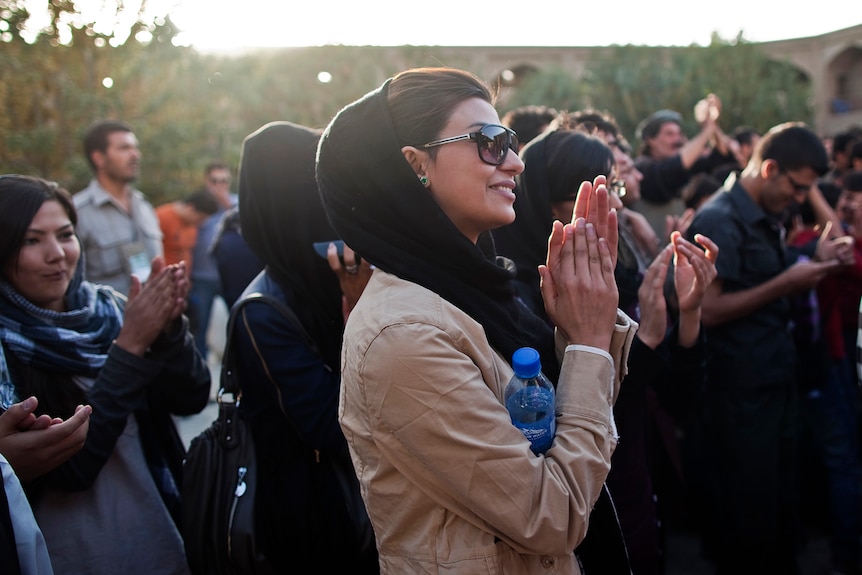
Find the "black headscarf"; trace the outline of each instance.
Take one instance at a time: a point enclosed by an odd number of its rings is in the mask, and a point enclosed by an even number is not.
[[[287,122],[272,122],[251,133],[243,142],[239,173],[239,212],[244,239],[265,265],[267,271],[285,291],[289,303],[320,349],[328,365],[337,367],[339,362],[343,323],[341,308],[341,292],[337,278],[325,259],[318,256],[313,247],[313,242],[339,239],[327,218],[320,200],[315,179],[314,164],[320,131]]]
[[[525,146],[520,155],[525,164],[525,170],[516,177],[515,221],[493,231],[494,239],[500,253],[513,261],[518,279],[527,291],[524,295],[535,310],[541,300],[537,266],[545,261],[548,240],[554,219],[551,210],[552,199],[547,167],[546,144],[548,136],[551,132],[545,132]]]
[[[318,186],[330,221],[343,240],[372,264],[392,274],[430,289],[468,314],[483,326],[491,345],[509,361],[515,349],[525,346],[535,347],[541,355],[543,371],[555,382],[560,369],[554,353],[552,329],[515,298],[511,271],[497,260],[490,233],[483,234],[476,245],[459,231],[422,185],[401,152],[402,146],[410,143],[398,141],[387,105],[389,79],[382,86],[341,110],[326,129],[320,143],[317,161]]]
[[[492,232],[499,253],[514,262],[522,296],[540,317],[547,319],[544,310],[539,285],[538,265],[545,262],[548,238],[551,232],[553,223],[552,204],[573,199],[582,181],[593,181],[596,176],[608,174],[613,165],[612,151],[597,137],[577,130],[555,129],[543,133],[525,146],[520,155],[525,165],[524,171],[516,177],[515,221]]]

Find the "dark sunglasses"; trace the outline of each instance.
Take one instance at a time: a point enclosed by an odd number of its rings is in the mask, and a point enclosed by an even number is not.
[[[478,131],[434,141],[424,144],[422,148],[429,148],[464,140],[472,140],[476,142],[479,158],[485,163],[496,166],[504,162],[510,149],[517,153],[519,144],[516,133],[512,130],[500,125],[489,124],[484,126]]]
[[[790,183],[793,188],[795,193],[800,194],[807,194],[812,186],[808,185],[797,182],[787,171],[781,170],[780,169],[780,173],[785,176]]]

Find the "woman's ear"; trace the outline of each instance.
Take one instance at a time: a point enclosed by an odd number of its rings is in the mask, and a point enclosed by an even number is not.
[[[426,173],[428,158],[429,158],[428,153],[413,146],[403,146],[401,151],[406,160],[411,166],[414,171],[419,177]]]

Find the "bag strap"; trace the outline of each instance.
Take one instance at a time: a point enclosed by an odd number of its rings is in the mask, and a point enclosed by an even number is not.
[[[233,343],[235,324],[243,307],[252,302],[265,302],[281,313],[294,327],[302,337],[306,345],[317,355],[321,355],[318,346],[305,329],[295,312],[274,297],[258,292],[254,292],[244,297],[235,304],[231,310],[228,321],[225,348],[220,379],[221,388],[218,394],[231,393],[236,397],[241,396],[241,388],[236,374],[235,363],[235,355]]]
[[[255,292],[245,296],[232,307],[228,321],[225,348],[222,362],[221,379],[221,388],[219,392],[219,403],[223,403],[222,394],[227,393],[233,394],[234,403],[237,404],[242,392],[236,372],[234,350],[232,345],[235,327],[243,307],[251,302],[262,302],[271,306],[290,322],[302,337],[305,343],[318,357],[322,356],[316,343],[305,329],[298,317],[292,309],[274,297],[259,292]],[[315,462],[320,463],[321,451],[309,445],[299,432],[292,419],[285,411],[280,403],[279,409],[285,418],[289,427],[301,445],[304,445],[313,456]],[[332,370],[329,366],[324,364],[327,369]]]

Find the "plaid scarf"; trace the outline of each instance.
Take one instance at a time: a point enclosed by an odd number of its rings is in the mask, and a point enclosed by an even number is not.
[[[22,296],[6,280],[0,280],[0,408],[6,409],[20,399],[16,395],[4,354],[11,354],[24,364],[43,370],[95,377],[105,362],[109,347],[122,328],[125,299],[108,286],[99,286],[83,281],[80,265],[66,293],[69,312],[57,312],[37,307]]]

